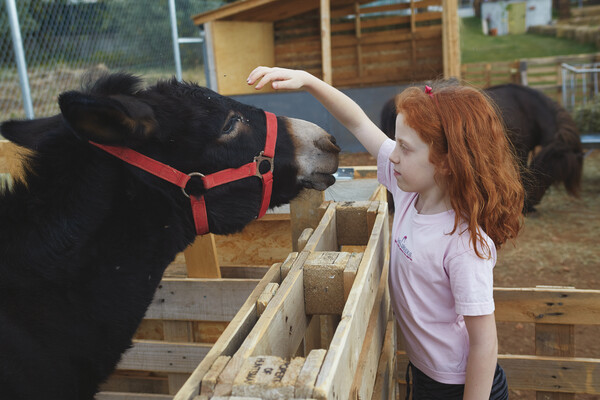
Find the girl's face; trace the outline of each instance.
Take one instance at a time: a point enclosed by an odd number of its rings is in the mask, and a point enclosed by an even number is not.
[[[435,188],[439,189],[438,185],[434,178],[435,171],[435,167],[429,160],[429,145],[423,142],[416,131],[404,123],[404,117],[402,113],[398,113],[396,120],[396,126],[395,133],[396,145],[389,158],[394,165],[394,174],[396,178],[398,187],[405,192],[416,192],[423,195]]]

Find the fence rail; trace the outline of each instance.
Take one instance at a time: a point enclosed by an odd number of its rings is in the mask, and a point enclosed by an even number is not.
[[[510,390],[535,390],[538,394],[538,398],[559,399],[574,399],[576,394],[600,395],[600,359],[594,358],[575,357],[575,325],[600,325],[600,290],[580,290],[569,287],[536,287],[534,288],[495,288],[494,295],[496,306],[496,320],[500,322],[535,323],[535,334],[531,338],[523,337],[524,341],[533,341],[535,345],[535,354],[499,354],[499,361],[506,373]],[[398,382],[405,385],[404,374],[409,359],[401,350],[397,355],[396,369]]]
[[[462,79],[477,87],[484,88],[499,84],[510,83],[518,83],[532,87],[541,91],[560,103],[563,104],[563,81],[562,64],[566,63],[572,65],[591,64],[600,62],[600,53],[554,57],[532,58],[505,62],[483,63],[471,63],[462,65]]]

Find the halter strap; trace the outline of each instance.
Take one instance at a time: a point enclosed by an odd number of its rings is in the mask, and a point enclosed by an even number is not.
[[[186,193],[185,189],[189,180],[193,176],[200,176],[206,190],[221,185],[249,177],[255,176],[262,179],[262,201],[257,218],[261,218],[267,211],[272,193],[274,162],[273,158],[275,150],[277,135],[277,120],[275,115],[265,111],[266,119],[266,140],[264,150],[250,162],[238,168],[230,168],[207,175],[196,172],[186,174],[170,166],[148,157],[132,149],[118,146],[105,145],[90,141],[93,145],[126,162],[173,184],[181,188],[184,195],[190,198],[191,206],[197,235],[203,235],[209,232],[208,220],[204,196],[191,196]],[[270,165],[269,171],[261,174],[259,167],[263,161],[268,161]]]

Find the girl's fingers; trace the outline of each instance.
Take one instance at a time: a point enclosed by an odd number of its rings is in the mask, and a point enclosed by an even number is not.
[[[297,89],[301,86],[294,77],[293,71],[279,68],[257,67],[250,74],[247,80],[248,85],[256,84],[254,88],[258,90],[262,88],[270,82],[272,82],[272,87],[275,89]]]

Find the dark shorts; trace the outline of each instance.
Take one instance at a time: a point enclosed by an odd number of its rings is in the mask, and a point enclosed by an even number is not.
[[[407,392],[406,399],[408,400],[411,392],[413,400],[462,400],[464,391],[464,384],[446,384],[435,381],[418,369],[411,363],[409,363],[406,374],[407,388]],[[490,396],[490,400],[504,400],[508,399],[508,387],[506,377],[502,368],[497,364],[491,392]],[[410,374],[412,377],[412,384],[409,383]]]

